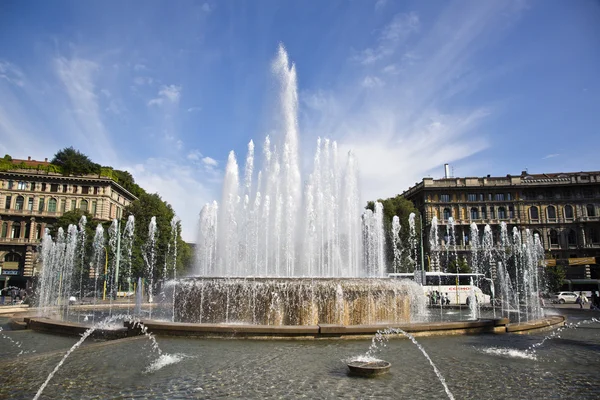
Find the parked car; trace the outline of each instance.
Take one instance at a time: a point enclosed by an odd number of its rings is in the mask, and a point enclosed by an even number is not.
[[[574,292],[561,292],[554,294],[552,297],[552,302],[555,303],[563,304],[568,303],[576,303],[576,300],[578,296],[578,294]]]

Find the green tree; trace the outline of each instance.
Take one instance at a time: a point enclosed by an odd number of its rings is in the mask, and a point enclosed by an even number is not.
[[[57,152],[51,162],[53,164],[60,166],[64,175],[81,175],[99,173],[100,169],[100,165],[91,161],[88,156],[71,147],[67,147]]]
[[[551,293],[559,292],[563,283],[566,278],[566,267],[561,265],[552,266],[546,267],[546,280],[548,291]]]
[[[472,272],[471,268],[468,264],[467,260],[464,258],[460,258],[460,257],[456,260],[452,260],[449,264],[446,272],[451,273],[470,273]]]
[[[144,256],[148,251],[146,246],[149,236],[149,227],[151,219],[155,215],[157,226],[155,248],[155,263],[153,271],[154,281],[158,282],[163,276],[165,260],[169,266],[172,260],[168,259],[173,252],[173,239],[171,233],[171,220],[175,214],[171,206],[167,203],[157,194],[142,193],[126,210],[126,215],[133,215],[135,219],[135,233],[132,258],[132,276],[136,278],[142,276],[146,276],[147,265],[144,260]],[[191,267],[191,248],[180,238],[181,230],[179,222],[176,230],[177,238],[177,261],[178,275],[183,269]],[[171,248],[169,253],[169,243]]]
[[[388,268],[391,269],[394,257],[392,235],[391,236],[392,220],[394,216],[398,216],[401,227],[399,236],[402,248],[402,252],[399,272],[412,272],[414,267],[409,258],[411,255],[410,241],[409,216],[413,212],[415,215],[416,245],[419,246],[419,235],[420,229],[419,212],[411,201],[399,195],[384,200],[380,199],[376,201],[383,203],[384,229],[386,233],[386,257]],[[368,201],[366,208],[374,211],[374,201]],[[420,258],[420,252],[416,255]],[[412,254],[413,259],[415,254]]]

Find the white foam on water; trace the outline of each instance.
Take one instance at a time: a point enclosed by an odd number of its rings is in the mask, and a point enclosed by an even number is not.
[[[355,362],[375,362],[384,361],[382,360],[371,356],[363,355],[357,355],[359,356],[354,356],[344,360],[341,360],[346,363]]]
[[[182,354],[169,354],[163,353],[146,368],[144,372],[147,373],[152,373],[157,371],[168,365],[179,363],[186,356]]]
[[[523,350],[516,349],[512,348],[507,348],[489,347],[487,348],[483,348],[480,350],[484,353],[499,356],[511,358],[515,358],[535,360],[537,359],[536,355],[530,352]]]

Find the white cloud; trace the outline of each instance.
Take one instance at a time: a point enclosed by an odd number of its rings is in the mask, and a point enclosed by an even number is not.
[[[542,158],[543,159],[548,159],[560,156],[560,154],[556,153],[552,154],[549,154]]]
[[[152,78],[150,77],[140,76],[136,76],[134,79],[134,84],[139,86],[150,85],[154,82]]]
[[[200,107],[190,107],[187,109],[187,113],[188,111],[189,113],[201,111],[203,109]]]
[[[21,87],[24,85],[24,73],[16,66],[8,61],[4,61],[0,60],[0,79],[3,79],[14,85]]]
[[[379,10],[383,8],[388,4],[388,0],[377,0],[375,4],[375,10]]]
[[[212,9],[211,5],[209,3],[205,2],[202,6],[202,10],[207,13],[209,13]]]
[[[214,199],[217,190],[216,185],[220,180],[220,171],[214,171],[206,178],[206,173],[200,174],[197,167],[170,159],[164,158],[149,158],[145,162],[121,168],[131,172],[136,182],[149,193],[159,193],[162,199],[171,204],[176,214],[182,220],[182,238],[188,242],[196,242],[198,215],[204,204]]]
[[[207,156],[207,157],[202,158],[202,162],[203,162],[205,166],[212,167],[216,167],[218,164],[218,162],[214,159],[210,157]]]
[[[148,69],[146,65],[141,63],[136,63],[134,66],[134,70],[137,71],[144,71]]]
[[[401,13],[394,16],[390,23],[383,28],[378,39],[378,45],[374,47],[370,47],[363,50],[354,56],[355,60],[364,65],[369,65],[386,58],[394,54],[399,45],[407,40],[410,35],[418,31],[420,27],[420,20],[416,13],[412,12],[410,13]]]
[[[200,151],[196,150],[192,150],[186,157],[188,160],[195,161],[199,161],[202,157],[202,155]]]
[[[111,163],[116,160],[116,155],[111,142],[110,136],[105,127],[98,102],[98,97],[96,93],[95,76],[100,69],[99,65],[93,61],[75,57],[70,59],[59,57],[54,60],[55,72],[66,90],[70,105],[69,116],[65,118],[65,123],[69,125],[69,132],[77,139],[83,138],[100,157],[99,162],[104,163]]]
[[[363,79],[362,83],[362,87],[369,88],[382,87],[384,83],[381,79],[375,76],[367,76]]]
[[[152,99],[148,102],[148,106],[160,106],[166,103],[178,104],[181,94],[182,87],[178,85],[172,85],[163,85],[158,93],[158,97]]]

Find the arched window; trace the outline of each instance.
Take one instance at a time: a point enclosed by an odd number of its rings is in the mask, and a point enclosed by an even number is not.
[[[588,241],[593,244],[595,244],[595,245],[599,243],[599,238],[598,229],[593,227],[589,229],[588,236]]]
[[[41,237],[41,226],[42,225],[38,224],[36,226],[36,239],[40,239]]]
[[[12,252],[5,255],[4,260],[6,262],[20,262],[21,260],[21,256],[17,253]]]
[[[567,238],[567,242],[570,247],[575,246],[577,246],[577,239],[576,232],[572,229],[568,231]]]
[[[48,203],[48,212],[56,212],[57,208],[57,201],[55,198],[51,198]]]
[[[587,206],[586,204],[586,209],[587,215],[588,217],[592,217],[596,216],[595,210],[595,206],[592,204],[588,204]]]
[[[531,206],[529,210],[530,214],[530,219],[535,220],[539,220],[539,212],[537,207],[535,206]]]
[[[15,203],[15,210],[23,210],[24,208],[24,197],[22,196],[17,196]]]
[[[444,208],[443,212],[443,216],[444,220],[447,220],[452,216],[450,208]]]
[[[2,238],[6,238],[7,236],[8,228],[8,224],[9,223],[5,222],[2,224],[1,231],[1,236]]]
[[[476,220],[479,219],[479,215],[478,210],[476,207],[472,207],[474,208],[471,208],[471,218],[472,220]]]
[[[87,212],[88,208],[88,201],[86,200],[81,200],[80,205],[80,209],[85,212]]]
[[[483,219],[487,219],[487,210],[485,206],[482,206],[481,209],[481,218]]]
[[[556,220],[556,208],[553,206],[551,205],[547,207],[547,216],[549,220]]]
[[[565,219],[574,219],[573,208],[571,205],[566,205],[564,208]]]
[[[506,211],[505,207],[499,207],[498,210],[498,219],[502,219],[501,220],[508,218],[506,216]]]
[[[556,230],[552,229],[551,228],[549,235],[550,246],[553,247],[559,247],[559,245],[558,234]]]

